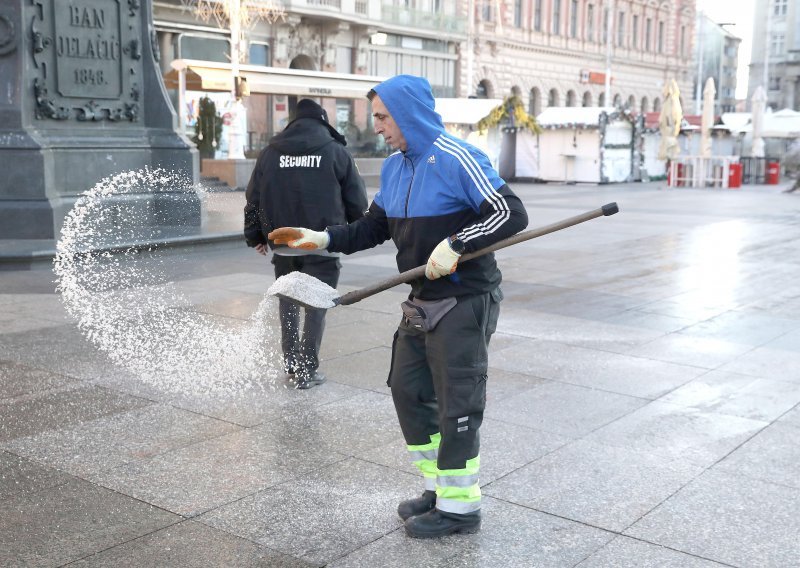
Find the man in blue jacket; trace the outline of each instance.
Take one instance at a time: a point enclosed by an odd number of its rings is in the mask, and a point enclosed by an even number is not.
[[[496,328],[499,311],[501,275],[492,253],[458,264],[461,254],[484,248],[527,227],[527,214],[520,200],[500,178],[483,152],[446,132],[440,117],[434,110],[434,98],[427,79],[401,74],[382,83],[370,91],[375,130],[396,151],[385,160],[381,173],[381,188],[364,217],[347,225],[329,226],[324,232],[289,226],[270,233],[270,238],[293,247],[350,253],[371,248],[391,238],[397,246],[397,264],[400,272],[426,264],[425,277],[413,282],[409,300],[402,303],[403,317],[394,338],[391,368],[388,381],[408,450],[424,478],[425,492],[419,497],[402,502],[397,509],[409,536],[429,539],[458,532],[475,532],[480,528],[479,431],[485,406],[489,340]]]

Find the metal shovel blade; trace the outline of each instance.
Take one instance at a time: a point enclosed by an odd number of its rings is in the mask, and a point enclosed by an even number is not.
[[[307,292],[302,286],[286,287],[274,291],[270,289],[268,293],[306,308],[328,309],[341,305],[350,305],[375,294],[403,283],[407,283],[424,276],[426,266],[422,265],[368,287],[352,291],[340,296],[335,295],[335,290],[324,299],[320,300]],[[542,227],[522,232],[502,240],[488,247],[461,256],[459,263],[487,254],[506,247],[567,228],[601,216],[609,216],[617,213],[619,209],[616,203],[612,202],[594,210]],[[304,275],[308,280],[309,285],[316,286],[317,282],[327,287],[327,285],[308,275]],[[283,279],[297,273],[291,273],[278,279],[273,287]]]

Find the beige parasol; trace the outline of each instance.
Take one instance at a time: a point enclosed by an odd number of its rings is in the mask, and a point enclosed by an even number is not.
[[[715,97],[716,91],[713,78],[709,77],[706,82],[703,92],[703,102],[701,128],[700,156],[706,158],[710,158],[712,154],[711,130],[714,124]]]
[[[751,156],[762,158],[765,156],[765,144],[762,136],[764,123],[764,115],[766,100],[767,100],[765,92],[761,85],[755,91],[751,100],[752,102],[752,143]]]
[[[683,115],[680,102],[679,91],[676,81],[673,79],[664,85],[663,94],[663,101],[659,118],[659,128],[661,136],[658,158],[662,160],[671,160],[678,156],[680,152],[680,148],[677,140]]]

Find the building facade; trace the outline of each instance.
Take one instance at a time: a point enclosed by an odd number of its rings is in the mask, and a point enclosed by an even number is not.
[[[536,114],[549,106],[625,106],[634,111],[656,111],[660,109],[663,87],[666,81],[674,78],[678,83],[682,98],[686,100],[692,84],[691,57],[695,23],[695,2],[691,0],[496,0],[477,5],[473,47],[475,54],[474,74],[479,96],[485,92],[492,96],[501,96],[513,91],[527,98],[530,110]],[[607,67],[611,70],[610,101],[605,100],[605,78]],[[474,86],[467,84],[469,73],[461,73],[462,92],[468,94]]]
[[[625,106],[634,111],[659,111],[664,83],[676,78],[685,102],[691,100],[692,73],[691,62],[695,22],[694,0],[283,0],[284,17],[273,23],[257,22],[247,29],[247,62],[251,64],[347,74],[362,74],[387,77],[404,72],[428,77],[437,97],[476,97],[501,98],[513,93],[522,97],[530,111],[536,114],[548,106]],[[154,0],[155,25],[165,74],[174,59],[229,61],[228,30],[212,20],[203,22],[187,0]],[[286,123],[291,110],[291,97],[263,94],[247,100],[252,149],[260,146]],[[369,138],[370,118],[364,100],[323,100],[323,104],[342,131],[352,130],[361,138]],[[606,68],[611,70],[610,100],[604,100]]]
[[[694,73],[693,102],[691,112],[701,114],[702,91],[708,78],[713,78],[716,89],[715,108],[715,115],[736,111],[736,95],[738,60],[738,52],[741,39],[735,36],[726,29],[703,14],[698,12],[697,39],[694,51],[694,58],[697,71]],[[688,113],[690,109],[683,109]]]
[[[767,94],[767,105],[774,110],[786,108],[800,111],[800,0],[763,0],[755,3],[753,35],[748,92],[748,108],[754,92],[758,86],[764,86]]]

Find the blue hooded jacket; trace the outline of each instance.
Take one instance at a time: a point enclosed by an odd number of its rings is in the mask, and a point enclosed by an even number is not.
[[[527,224],[527,215],[521,202],[500,177],[482,151],[445,131],[441,118],[434,110],[435,101],[428,81],[422,77],[399,75],[380,84],[374,89],[400,129],[407,144],[406,152],[396,151],[385,160],[381,173],[381,187],[364,218],[345,226],[327,227],[331,240],[328,250],[349,253],[373,247],[392,237],[396,245],[398,270],[403,271],[425,264],[436,245],[448,236],[455,235],[465,243],[466,253],[483,248],[524,229]],[[488,292],[497,287],[502,278],[492,253],[460,264],[455,275],[431,281],[424,277],[412,283],[412,295],[426,300]]]

